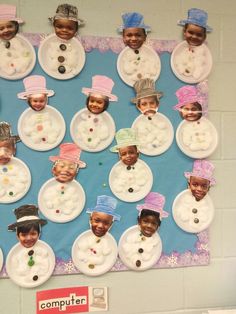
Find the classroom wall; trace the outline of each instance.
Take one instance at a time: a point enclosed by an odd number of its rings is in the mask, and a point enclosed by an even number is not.
[[[78,1],[72,0],[67,2],[76,5],[79,9],[79,16],[86,21],[86,26],[80,30],[80,35],[118,36],[116,29],[121,23],[121,13],[135,10],[145,15],[145,20],[152,28],[151,38],[166,39],[181,39],[181,28],[176,25],[177,20],[186,17],[187,10],[192,7],[197,7],[208,11],[209,17],[208,24],[214,28],[213,33],[208,36],[208,43],[213,55],[213,70],[209,78],[210,92],[210,119],[218,129],[220,141],[219,147],[211,158],[216,167],[215,176],[217,180],[217,186],[212,188],[211,195],[216,208],[216,215],[210,229],[211,262],[209,266],[181,268],[177,269],[158,269],[139,273],[135,272],[120,272],[108,273],[100,277],[92,278],[81,275],[54,276],[39,289],[45,289],[86,285],[94,286],[99,285],[109,287],[109,314],[170,313],[190,313],[199,314],[211,308],[236,308],[236,247],[235,243],[236,235],[236,198],[234,197],[236,170],[236,111],[234,94],[236,89],[236,81],[234,75],[236,68],[236,0],[230,0],[123,0],[82,0]],[[26,21],[22,32],[53,32],[47,20],[48,16],[53,14],[58,4],[65,1],[51,0],[25,0],[5,1],[0,1],[17,5],[18,15]],[[35,314],[35,294],[38,289],[25,289],[18,287],[8,279],[2,279],[0,283],[0,314]]]

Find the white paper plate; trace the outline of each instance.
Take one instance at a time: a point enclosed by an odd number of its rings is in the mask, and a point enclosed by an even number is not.
[[[31,176],[30,171],[26,164],[18,158],[12,157],[10,162],[5,165],[0,165],[0,203],[13,203],[23,198],[28,191],[30,187],[31,183]],[[12,175],[15,171],[19,172],[20,170],[22,173],[21,177],[16,175]],[[17,184],[23,179],[22,185],[19,187]],[[5,194],[3,191],[4,188]]]
[[[38,202],[39,208],[45,217],[54,222],[60,223],[64,223],[72,220],[76,218],[82,211],[84,207],[86,198],[85,193],[80,183],[75,180],[64,184],[57,181],[57,180],[53,178],[44,183],[44,184],[41,188],[38,195]]]
[[[215,213],[213,202],[208,194],[200,201],[196,201],[192,195],[190,190],[185,190],[178,194],[173,202],[172,211],[173,217],[177,225],[183,230],[190,233],[198,233],[208,228],[210,225],[214,217],[214,211]],[[201,218],[204,212],[208,215],[205,219],[205,217]],[[193,213],[193,209],[198,211],[195,213]],[[198,222],[194,222],[194,219],[198,219]]]
[[[82,150],[90,152],[98,152],[103,150],[109,146],[112,142],[114,138],[116,129],[114,121],[110,114],[106,111],[100,114],[95,115],[90,113],[88,109],[84,108],[75,114],[71,122],[70,127],[70,132],[72,139]],[[104,124],[107,128],[108,132],[108,136],[104,139],[99,139],[99,140],[95,147],[91,147],[88,143],[92,143],[93,139],[94,132],[98,132],[98,135],[102,133],[98,131],[104,127]],[[83,130],[83,134],[82,136],[78,127],[79,125]],[[95,137],[95,140],[98,140],[98,138]],[[97,122],[94,123],[95,118]],[[100,123],[98,122],[100,118]],[[80,124],[83,123],[83,126]],[[86,115],[87,117],[85,121]],[[102,124],[101,122],[102,119]],[[97,123],[97,128],[96,126]]]
[[[85,242],[89,240],[91,237],[95,237],[91,230],[87,230],[78,236],[74,242],[72,248],[71,254],[74,265],[78,268],[78,270],[86,275],[91,276],[98,276],[103,274],[107,272],[112,268],[116,261],[118,252],[117,244],[114,238],[111,234],[107,232],[105,236],[101,237],[101,241],[105,238],[108,243],[110,249],[111,247],[111,253],[105,256],[104,257],[104,262],[100,264],[96,264],[94,268],[89,268],[89,254],[88,257],[88,262],[85,262],[79,259],[80,253],[78,245],[81,241]],[[88,248],[88,253],[90,250],[90,248]]]
[[[212,56],[210,51],[208,47],[204,44],[198,47],[194,47],[195,50],[203,49],[204,56],[201,63],[203,68],[201,72],[194,75],[194,71],[191,75],[191,69],[188,75],[185,75],[182,70],[179,69],[179,66],[177,62],[178,58],[181,54],[184,54],[184,50],[188,49],[189,47],[188,43],[186,41],[182,41],[175,47],[171,55],[171,67],[173,72],[176,76],[176,77],[182,81],[187,83],[194,84],[202,81],[206,79],[209,75],[211,71],[213,63]],[[197,63],[195,66],[196,70],[199,70],[199,66]],[[189,64],[192,65],[192,63]],[[177,61],[176,60],[177,57]]]
[[[144,198],[151,190],[153,182],[153,177],[152,172],[148,165],[143,161],[139,159],[134,166],[136,170],[126,170],[127,166],[120,161],[113,166],[110,172],[109,177],[109,182],[110,188],[113,194],[118,198],[123,201],[128,202],[135,202],[140,200]],[[145,183],[137,188],[135,186],[139,183],[136,179],[130,184],[128,178],[126,182],[117,182],[121,178],[116,174],[122,175],[126,175],[125,171],[127,171],[127,174],[130,175],[129,172],[135,171],[137,175],[140,174],[142,179],[146,178],[145,179]],[[131,192],[127,191],[131,188],[133,191]],[[141,168],[142,174],[139,173]],[[117,191],[120,190],[122,191]]]
[[[25,288],[31,288],[36,287],[42,284],[48,280],[52,274],[54,270],[55,264],[55,255],[51,247],[44,241],[38,240],[36,244],[35,244],[33,248],[28,248],[28,249],[24,247],[19,243],[12,247],[7,256],[6,261],[6,269],[7,273],[12,281],[18,285]],[[18,263],[17,265],[16,259],[19,254],[25,250],[27,256],[27,252],[31,250],[37,251],[38,250],[46,250],[48,255],[45,260],[48,264],[47,270],[45,273],[39,274],[36,268],[37,264],[37,260],[35,257],[35,264],[31,267],[28,266],[24,272],[20,275],[17,271]],[[34,281],[33,276],[38,276],[38,280]],[[27,265],[28,256],[25,262]],[[32,279],[31,278],[32,275]]]
[[[1,248],[0,249],[0,272],[2,270],[4,259],[3,254]]]
[[[188,156],[193,158],[200,159],[209,157],[215,150],[217,148],[218,142],[218,136],[217,131],[215,127],[212,123],[211,121],[204,117],[203,116],[200,120],[193,122],[191,122],[184,120],[180,123],[176,131],[176,141],[178,146],[183,153]],[[210,134],[212,138],[212,140],[208,147],[203,149],[193,149],[188,145],[186,145],[183,141],[183,136],[186,132],[186,136],[190,136],[191,133],[189,133],[188,129],[194,122],[195,126],[198,122],[200,123],[204,123],[209,131]],[[190,143],[195,143],[197,139],[196,139],[195,135],[196,133],[196,137],[198,132],[196,128],[196,132],[192,133],[193,138],[192,136]]]
[[[141,262],[140,268],[135,265],[136,259],[135,255],[132,261],[132,259],[127,257],[127,254],[125,250],[124,251],[124,246],[127,242],[127,237],[138,235],[140,234],[140,230],[138,226],[137,225],[129,228],[123,233],[119,241],[118,248],[119,256],[124,265],[130,269],[137,271],[143,271],[153,267],[156,264],[160,257],[162,252],[162,242],[160,237],[158,233],[156,232],[152,237],[152,239],[158,240],[158,244],[152,248],[152,251],[148,253],[152,254],[151,258],[148,260],[142,260],[142,254],[136,251],[137,243],[134,243],[134,249],[133,254],[138,254],[139,256],[138,260],[142,261]],[[145,251],[145,242],[144,240],[142,246],[140,243],[140,248],[141,248]]]
[[[62,80],[66,80],[74,77],[80,73],[84,66],[86,57],[84,49],[82,45],[77,38],[73,38],[67,41],[62,40],[54,34],[51,34],[44,39],[40,44],[38,52],[38,58],[40,65],[45,72],[50,76],[57,79]],[[51,44],[59,47],[60,44],[70,45],[71,49],[77,52],[78,56],[78,61],[75,67],[71,71],[63,73],[64,74],[59,73],[58,68],[59,65],[63,65],[68,67],[65,63],[61,63],[57,62],[57,58],[61,55],[63,56],[63,52],[55,52],[55,59],[49,58],[48,54],[52,49]],[[55,68],[52,68],[52,62],[56,63],[55,64]]]
[[[30,63],[25,71],[21,73],[17,73],[10,75],[6,73],[0,68],[0,77],[10,80],[18,80],[23,78],[30,74],[34,67],[36,62],[36,54],[33,46],[32,45],[24,36],[17,34],[15,37],[21,42],[30,53],[32,57],[32,59]]]
[[[144,44],[139,50],[138,48],[139,54],[135,54],[134,50],[126,46],[120,53],[117,60],[117,70],[120,77],[128,86],[133,86],[136,81],[140,79],[146,78],[150,78],[156,81],[160,75],[161,69],[161,62],[159,56],[151,47]],[[144,60],[146,64],[142,63],[142,60]]]
[[[34,150],[41,151],[46,151],[52,149],[56,147],[60,144],[64,137],[66,129],[66,125],[64,119],[62,115],[58,110],[53,107],[47,105],[46,108],[41,111],[37,112],[29,108],[24,111],[21,115],[18,121],[18,132],[21,139],[24,144],[28,147]],[[43,123],[47,123],[46,121],[42,121],[40,125],[38,122],[36,127],[36,121],[31,127],[29,124],[29,120],[33,119],[37,121],[36,117],[40,118],[44,115],[48,115],[50,119],[51,123],[50,127],[51,131],[55,131],[56,126],[59,132],[55,140],[49,140],[53,143],[49,143],[47,138],[49,134],[49,130],[42,132],[42,136],[40,139],[40,130],[38,133],[37,140],[33,141],[32,134],[35,136],[37,133],[37,127],[43,126]],[[28,127],[27,132],[30,132],[30,135],[26,134],[24,127],[26,126]]]
[[[133,123],[132,126],[137,132],[141,145],[139,145],[139,151],[145,155],[154,156],[159,155],[165,152],[171,145],[173,141],[174,135],[174,130],[172,125],[169,119],[164,115],[158,112],[155,116],[152,117],[152,120],[149,120],[147,116],[143,115],[138,116]],[[155,120],[160,126],[155,127],[151,122]],[[148,127],[145,129],[143,128],[144,124]],[[164,138],[160,138],[161,132]],[[153,132],[150,131],[150,127],[152,127]],[[139,134],[139,130],[141,130],[141,134]],[[156,135],[153,135],[155,131]]]

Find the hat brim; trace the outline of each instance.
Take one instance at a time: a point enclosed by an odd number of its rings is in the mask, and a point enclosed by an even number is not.
[[[24,99],[24,100],[28,98],[30,96],[36,94],[45,94],[49,97],[54,95],[54,91],[53,90],[49,90],[39,89],[38,90],[27,92],[22,92],[17,94],[17,97],[20,99]]]
[[[184,176],[188,179],[190,179],[191,176],[198,177],[205,179],[209,181],[211,186],[216,184],[216,180],[212,177],[213,178],[208,178],[205,176],[200,175],[192,172],[184,172]]]
[[[138,96],[134,97],[136,98],[131,99],[131,102],[136,104],[140,99],[153,96],[157,96],[158,100],[163,96],[163,93],[162,92],[154,91],[153,92],[149,92],[149,93]]]
[[[185,26],[187,24],[192,24],[205,28],[207,32],[212,32],[213,29],[209,26],[208,25],[204,25],[204,26],[196,21],[188,20],[189,19],[185,20],[182,20],[178,21],[178,25],[183,26]]]
[[[50,156],[49,159],[50,161],[55,162],[59,160],[66,160],[77,164],[78,166],[79,164],[79,168],[84,168],[86,167],[86,163],[80,160],[79,161],[75,161],[68,158],[63,158],[59,156]]]
[[[117,101],[118,99],[118,97],[116,95],[108,93],[103,91],[90,88],[82,88],[82,93],[83,93],[88,96],[90,95],[88,94],[100,94],[109,98],[110,101]]]
[[[119,214],[112,212],[108,212],[110,211],[105,210],[101,207],[97,206],[99,207],[91,208],[92,209],[88,208],[86,211],[86,213],[91,214],[95,212],[100,212],[104,213],[113,217],[115,221],[116,220],[119,221],[121,217]]]
[[[31,219],[33,220],[28,220],[19,222],[15,222],[15,223],[9,225],[8,228],[9,231],[16,231],[16,228],[19,227],[27,225],[33,223],[37,223],[41,225],[42,226],[46,224],[47,224],[47,220],[43,219]]]

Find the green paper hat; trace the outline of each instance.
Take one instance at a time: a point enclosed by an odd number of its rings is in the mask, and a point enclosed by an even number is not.
[[[123,128],[118,131],[115,136],[117,143],[118,144],[111,148],[110,147],[110,151],[113,152],[118,152],[119,148],[136,145],[136,146],[140,145],[140,143],[137,137],[135,130],[131,128]]]

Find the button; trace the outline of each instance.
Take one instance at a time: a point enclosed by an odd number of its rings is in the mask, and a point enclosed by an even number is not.
[[[60,44],[59,48],[63,51],[65,51],[67,48],[68,47],[64,44]]]
[[[194,221],[194,223],[197,223],[195,224],[199,223],[199,219],[197,218],[195,218]]]
[[[29,261],[28,262],[28,266],[31,267],[35,264],[35,263],[32,256],[31,256]]]
[[[96,242],[96,243],[100,243],[101,239],[97,239]]]
[[[139,54],[139,50],[137,49],[133,51],[136,53],[134,54]]]
[[[34,250],[31,250],[28,252],[28,256],[32,256],[34,254]]]
[[[127,166],[126,170],[127,168],[127,170],[131,170],[131,166]]]
[[[9,49],[11,45],[9,41],[8,40],[5,44],[5,48]]]
[[[33,277],[33,281],[37,281],[38,280],[38,276],[36,275],[34,276]]]
[[[139,267],[141,266],[141,261],[139,260],[136,261],[136,266]]]
[[[128,191],[128,192],[132,193],[134,191],[133,188],[129,188]]]
[[[66,60],[65,59],[63,56],[59,56],[58,59],[59,62],[62,63]]]
[[[58,69],[59,73],[64,74],[66,72],[66,68],[63,66],[59,66]]]
[[[139,248],[138,251],[139,253],[143,253],[145,251],[141,248]]]
[[[140,73],[138,73],[137,76],[138,79],[141,79],[142,78],[142,74]]]
[[[193,208],[192,211],[195,215],[198,211],[196,208]]]
[[[95,267],[95,265],[94,264],[90,264],[87,266],[91,269],[94,269]]]
[[[152,120],[152,117],[148,117],[148,120]]]

